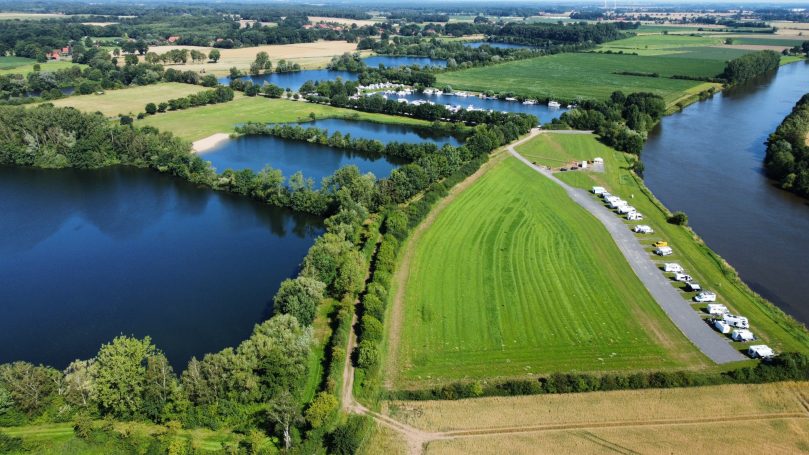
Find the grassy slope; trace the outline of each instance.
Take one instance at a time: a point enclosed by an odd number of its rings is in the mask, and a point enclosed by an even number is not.
[[[161,83],[153,85],[140,86],[116,90],[110,90],[101,95],[92,94],[88,95],[73,96],[51,102],[56,106],[65,107],[69,106],[87,112],[100,112],[107,116],[115,116],[122,114],[143,112],[146,104],[150,102],[157,103],[179,98],[208,89],[201,86],[179,83]]]
[[[640,283],[602,225],[567,197],[562,189],[510,157],[483,176],[444,210],[416,244],[406,292],[400,354],[401,384],[430,378],[429,382],[476,377],[512,376],[570,370],[591,371],[704,366],[703,359],[673,326]]]
[[[237,124],[248,122],[291,122],[308,120],[311,112],[319,118],[342,117],[386,123],[396,123],[427,126],[428,122],[404,117],[396,117],[379,114],[365,113],[323,105],[277,99],[269,99],[262,97],[244,97],[240,96],[232,102],[158,114],[136,122],[138,126],[153,126],[165,131],[169,131],[182,138],[193,141],[218,133],[231,133]]]
[[[448,84],[457,89],[481,91],[492,90],[503,92],[509,91],[526,96],[542,98],[559,98],[565,100],[584,98],[606,99],[613,91],[635,92],[642,91],[657,93],[670,102],[687,90],[698,85],[695,81],[620,75],[613,73],[623,71],[656,72],[664,76],[679,74],[699,76],[713,76],[721,72],[724,65],[719,61],[670,57],[598,54],[594,53],[566,53],[489,66],[439,74],[438,85]]]
[[[553,165],[559,162],[548,158],[567,157],[586,159],[599,156],[605,159],[607,173],[603,174],[580,172],[558,173],[559,177],[572,185],[589,189],[594,183],[607,187],[609,191],[628,200],[646,217],[643,223],[652,226],[656,234],[643,242],[650,244],[655,239],[661,238],[669,241],[676,253],[669,259],[680,263],[702,286],[717,292],[720,302],[728,305],[730,309],[749,317],[752,331],[766,343],[780,351],[796,351],[809,352],[809,332],[776,307],[764,301],[743,284],[730,266],[708,248],[690,229],[666,223],[667,211],[627,168],[627,156],[602,145],[592,135],[576,135],[544,134],[518,149],[528,158],[539,163]],[[695,310],[705,305],[694,305]]]

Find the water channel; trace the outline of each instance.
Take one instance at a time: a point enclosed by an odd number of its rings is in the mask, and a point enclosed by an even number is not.
[[[682,112],[666,117],[650,135],[642,156],[645,167],[645,183],[670,210],[684,210],[689,216],[689,223],[710,247],[726,259],[753,289],[804,323],[809,322],[809,202],[777,188],[763,173],[764,141],[809,89],[809,63],[799,62],[781,67],[778,72],[719,94],[708,100],[691,105]]]

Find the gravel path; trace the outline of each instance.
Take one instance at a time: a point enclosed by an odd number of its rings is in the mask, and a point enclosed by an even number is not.
[[[700,351],[717,364],[722,364],[746,359],[743,355],[731,346],[731,342],[722,337],[708,326],[675,289],[641,245],[632,232],[619,217],[605,207],[587,191],[574,188],[558,179],[550,172],[533,164],[517,152],[514,147],[541,133],[535,129],[530,136],[507,147],[510,153],[525,164],[560,185],[574,201],[593,215],[604,225],[635,272],[655,300],[679,329]]]

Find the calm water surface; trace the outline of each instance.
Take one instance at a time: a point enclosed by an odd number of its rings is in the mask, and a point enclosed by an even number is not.
[[[262,85],[266,82],[276,85],[285,89],[290,89],[296,92],[306,81],[312,81],[335,80],[339,77],[343,80],[357,80],[360,74],[344,71],[332,71],[324,69],[318,70],[307,70],[295,72],[281,73],[273,73],[256,76],[245,76],[240,79],[253,81],[256,84]],[[230,77],[221,77],[218,82],[226,85],[230,83]]]
[[[790,111],[799,98],[809,90],[809,64],[800,62],[781,67],[777,73],[687,107],[683,112],[664,118],[660,126],[651,133],[643,154],[645,182],[659,199],[672,210],[684,210],[689,216],[690,224],[709,246],[730,262],[752,288],[804,323],[809,323],[809,203],[777,188],[763,173],[764,141]]]
[[[388,67],[408,66],[411,65],[429,66],[446,67],[448,61],[441,59],[433,59],[428,57],[394,56],[378,55],[376,56],[367,57],[362,60],[370,67],[375,68],[379,65],[382,64]]]
[[[252,326],[270,315],[272,298],[282,280],[295,275],[299,263],[321,230],[320,221],[230,195],[206,190],[148,170],[117,168],[94,171],[60,170],[56,171],[0,167],[0,340],[0,363],[17,360],[41,362],[63,369],[72,359],[92,357],[102,344],[121,334],[150,337],[178,369],[183,367],[189,358],[237,344],[251,334]]]
[[[210,161],[217,170],[250,168],[257,172],[268,165],[280,170],[287,178],[299,170],[307,177],[311,177],[318,185],[323,177],[328,176],[341,167],[348,165],[356,165],[362,173],[370,172],[379,178],[387,177],[391,171],[403,163],[391,158],[374,156],[310,143],[282,139],[270,136],[245,136],[235,139],[228,140],[200,155],[204,159]],[[325,119],[302,124],[303,127],[315,127],[329,130],[330,134],[336,131],[356,137],[379,140],[383,142],[399,141],[411,143],[429,141],[434,142],[440,146],[446,143],[459,146],[460,141],[450,136],[433,136],[422,130],[402,125],[385,124],[337,119]]]

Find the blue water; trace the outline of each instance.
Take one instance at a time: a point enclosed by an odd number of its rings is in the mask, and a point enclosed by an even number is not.
[[[446,67],[448,61],[441,59],[434,59],[427,57],[395,56],[378,55],[365,58],[363,60],[369,67],[376,68],[380,63],[388,67],[395,67],[409,65],[431,66],[442,67]]]
[[[91,358],[102,344],[121,334],[150,337],[177,368],[183,368],[190,358],[237,344],[250,335],[253,326],[271,314],[271,301],[281,281],[296,274],[298,265],[322,228],[318,220],[236,196],[195,187],[183,181],[143,169],[115,168],[93,171],[36,169],[0,167],[0,342],[0,363],[22,360],[64,368],[71,360]]]
[[[209,161],[220,172],[226,169],[243,169],[248,168],[258,172],[268,165],[283,172],[287,178],[299,170],[308,178],[312,178],[317,187],[323,178],[328,176],[341,167],[348,165],[356,165],[362,173],[370,172],[379,178],[387,177],[391,171],[403,163],[394,159],[363,154],[322,145],[283,139],[271,136],[244,136],[225,141],[214,148],[201,154],[202,158]],[[302,127],[315,127],[328,130],[330,135],[336,131],[356,137],[379,140],[383,142],[395,141],[412,143],[430,141],[440,146],[444,144],[460,145],[460,141],[450,136],[439,136],[431,135],[426,131],[406,126],[337,119],[324,119],[311,122],[302,123]]]
[[[545,123],[562,115],[568,109],[564,108],[550,108],[545,104],[526,105],[516,101],[508,101],[496,99],[484,99],[473,96],[464,97],[453,95],[428,95],[421,93],[414,93],[414,94],[402,96],[409,101],[422,100],[432,101],[437,104],[446,105],[459,105],[466,109],[471,105],[475,108],[499,112],[503,111],[507,112],[532,114],[538,117],[541,123]],[[398,99],[399,95],[392,94],[387,95],[388,99]]]
[[[478,48],[484,45],[488,45],[494,48],[506,49],[521,48],[531,48],[531,46],[519,44],[507,43],[490,42],[484,41],[475,42],[466,43],[463,45],[473,48]]]
[[[345,80],[358,80],[358,74],[345,71],[333,71],[323,69],[319,70],[306,70],[297,72],[281,73],[272,73],[256,76],[247,76],[240,78],[244,80],[249,80],[256,84],[262,85],[266,82],[271,83],[283,88],[296,91],[307,81],[335,80],[339,77]],[[218,82],[226,85],[230,83],[230,77],[221,77]]]

